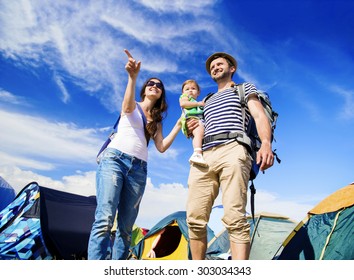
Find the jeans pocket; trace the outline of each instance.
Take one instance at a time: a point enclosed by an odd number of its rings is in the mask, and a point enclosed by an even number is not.
[[[101,160],[108,159],[114,160],[120,157],[119,154],[110,148],[107,148],[103,153]]]

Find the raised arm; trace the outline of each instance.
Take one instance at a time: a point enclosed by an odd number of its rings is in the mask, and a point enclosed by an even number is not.
[[[186,96],[182,96],[179,101],[181,107],[184,108],[191,108],[195,107],[204,106],[204,102],[202,101],[195,102],[193,101],[189,101],[188,97]]]
[[[257,154],[257,164],[261,164],[260,166],[260,170],[265,170],[272,166],[274,162],[274,156],[272,151],[271,138],[271,127],[268,119],[264,111],[263,107],[261,103],[256,96],[249,96],[248,106],[249,110],[255,121],[258,134],[260,138],[262,143],[260,148]]]
[[[163,136],[162,130],[162,126],[161,122],[158,126],[158,128],[156,134],[154,138],[154,142],[156,147],[158,151],[162,153],[166,151],[171,145],[181,129],[181,123],[180,119],[178,119],[175,125],[170,132],[164,139]]]
[[[124,97],[122,104],[122,112],[126,113],[130,113],[134,111],[136,105],[135,100],[135,95],[136,81],[138,74],[140,70],[141,62],[139,61],[137,62],[132,56],[129,51],[125,49],[124,51],[126,54],[128,58],[128,62],[125,66],[125,68],[128,74],[128,80]]]

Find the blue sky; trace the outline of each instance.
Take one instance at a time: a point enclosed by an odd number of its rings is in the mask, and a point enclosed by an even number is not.
[[[234,78],[236,82],[249,81],[270,94],[273,105],[279,115],[274,146],[283,161],[256,178],[256,211],[266,211],[285,215],[300,221],[307,211],[328,195],[353,181],[354,149],[353,143],[354,133],[354,36],[353,1],[251,1],[159,1],[147,0],[125,1],[0,1],[0,175],[18,191],[30,182],[36,181],[41,185],[84,195],[95,195],[95,156],[118,114],[127,79],[124,67],[127,59],[123,49],[128,49],[142,64],[138,82],[138,90],[145,79],[154,76],[161,78],[167,90],[169,109],[164,125],[164,136],[171,129],[181,112],[178,101],[182,84],[186,79],[195,78],[202,88],[202,97],[217,88],[205,70],[205,59],[215,51],[224,51],[234,55],[240,65]],[[185,208],[189,167],[188,159],[192,151],[192,143],[180,133],[169,150],[163,154],[158,153],[152,143],[149,148],[148,182],[137,224],[149,228],[166,215]]]

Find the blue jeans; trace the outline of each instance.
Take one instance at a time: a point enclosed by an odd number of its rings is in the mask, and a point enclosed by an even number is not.
[[[92,226],[88,247],[88,259],[98,260],[99,259],[109,259],[111,250],[111,230],[113,226],[115,217],[117,219],[117,229],[112,250],[112,259],[118,259],[122,260],[127,259],[131,242],[132,229],[137,217],[141,200],[145,189],[147,174],[147,162],[121,152],[115,149],[107,148],[103,153],[97,170],[96,179],[96,194],[97,206],[95,214],[95,220]],[[119,215],[116,216],[117,210]]]

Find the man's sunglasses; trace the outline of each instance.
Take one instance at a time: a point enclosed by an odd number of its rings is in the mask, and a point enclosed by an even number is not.
[[[148,81],[146,85],[147,86],[152,86],[156,85],[156,87],[162,90],[163,88],[163,86],[161,82]]]

